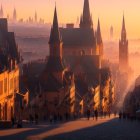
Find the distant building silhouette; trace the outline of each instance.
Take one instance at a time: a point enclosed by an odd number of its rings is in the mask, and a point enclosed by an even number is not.
[[[0,18],[3,18],[4,17],[3,6],[1,4],[0,14]]]
[[[126,30],[125,25],[125,20],[123,15],[122,29],[121,34],[121,38],[119,42],[119,67],[121,71],[127,71],[128,69],[128,64],[129,66],[128,61],[128,43]]]
[[[17,21],[17,12],[15,8],[14,7],[13,16],[13,21]]]
[[[96,34],[96,42],[98,46],[99,50],[99,55],[103,57],[103,53],[104,55],[103,50],[103,43],[101,34],[100,23],[99,19],[98,18],[98,22]]]
[[[37,12],[35,10],[35,14],[34,19],[37,24],[38,19]]]
[[[113,38],[113,34],[114,36],[113,30],[113,26],[111,26],[110,29],[110,39],[112,42]]]

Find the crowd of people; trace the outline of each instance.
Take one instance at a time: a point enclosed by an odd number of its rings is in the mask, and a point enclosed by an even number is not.
[[[52,124],[52,123],[63,122],[67,121],[74,120],[84,117],[87,117],[88,120],[90,120],[90,118],[94,118],[92,119],[97,121],[99,117],[100,115],[100,117],[104,117],[104,119],[107,115],[110,119],[110,113],[104,112],[99,112],[96,108],[95,110],[87,109],[87,110],[84,115],[85,116],[81,115],[83,116],[76,114],[78,113],[74,113],[73,116],[71,116],[67,113],[64,114],[64,116],[51,114],[47,116],[45,115],[42,121],[45,122]],[[36,113],[32,114],[29,114],[29,117],[27,119],[30,125],[31,124],[36,124],[36,126],[39,122],[40,120],[41,122],[39,115]],[[17,119],[13,117],[11,118],[12,126],[13,127],[22,128],[23,126],[23,120],[21,119]],[[120,118],[122,117],[121,113],[119,114]],[[115,114],[114,114],[115,116],[117,115]]]
[[[94,121],[94,118],[97,122],[99,116],[102,117],[106,118],[108,116],[110,119],[111,113],[109,112],[104,112],[100,111],[100,113],[97,109],[93,110],[87,109],[86,115],[88,120],[91,118],[89,117],[92,117]],[[115,111],[114,115],[116,118],[117,113]]]
[[[140,120],[140,117],[137,116],[136,113],[131,114],[133,113],[129,114],[131,113],[121,112],[120,110],[119,115],[119,119],[122,120],[129,120],[133,121],[136,120]]]

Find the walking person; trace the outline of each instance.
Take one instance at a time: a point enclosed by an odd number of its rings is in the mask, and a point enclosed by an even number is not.
[[[122,117],[122,112],[120,110],[119,114],[119,118],[121,121]]]
[[[38,124],[38,118],[39,118],[37,113],[35,113],[35,124]]]
[[[96,122],[98,119],[98,112],[99,111],[95,110],[95,114]]]
[[[92,114],[93,119],[94,121],[95,114],[93,109]]]
[[[15,120],[13,116],[11,118],[12,126],[13,128],[15,124]]]
[[[90,117],[90,109],[87,109],[87,118],[89,121]]]
[[[50,113],[50,117],[49,118],[51,124],[53,121],[53,117]]]

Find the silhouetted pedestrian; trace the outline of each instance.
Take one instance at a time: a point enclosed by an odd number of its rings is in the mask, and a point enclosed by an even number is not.
[[[115,118],[117,114],[115,110],[114,112],[114,116]]]
[[[95,114],[93,109],[92,114],[93,119],[94,121]]]
[[[119,114],[119,118],[121,121],[122,117],[122,112],[120,110]]]
[[[51,114],[49,118],[50,122],[51,124],[53,121],[53,116]]]
[[[87,113],[87,118],[89,121],[90,117],[90,110],[88,108]]]
[[[35,113],[35,124],[38,124],[38,120],[39,118],[37,113]]]
[[[12,126],[13,128],[15,124],[15,120],[13,116],[11,118]]]
[[[98,112],[99,111],[95,110],[95,114],[96,122],[98,119]]]

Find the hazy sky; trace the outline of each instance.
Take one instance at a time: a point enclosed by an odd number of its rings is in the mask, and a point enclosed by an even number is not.
[[[96,28],[98,16],[100,18],[102,33],[104,38],[109,38],[109,29],[112,24],[114,28],[115,39],[116,38],[120,37],[120,32],[122,20],[123,10],[124,12],[126,21],[126,25],[129,38],[140,38],[140,0],[89,0],[90,4],[90,7],[93,18],[94,28],[95,26]],[[59,22],[63,23],[70,22],[76,22],[77,16],[80,16],[82,12],[84,0],[0,0],[3,5],[4,9],[4,14],[7,15],[7,12],[11,17],[14,6],[15,7],[16,7],[18,15],[18,19],[23,18],[27,19],[27,17],[31,16],[35,16],[34,15],[36,9],[38,13],[38,17],[44,18],[46,22],[51,22],[53,17],[53,13],[55,2],[56,1],[57,5],[59,20]]]

